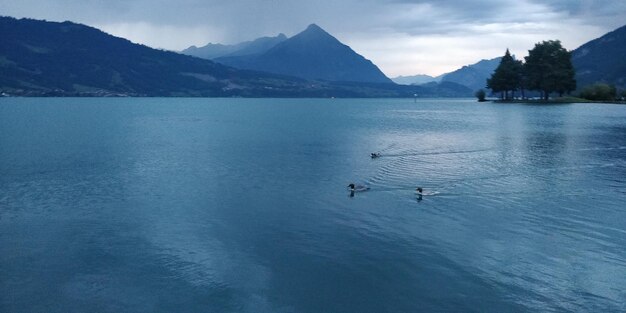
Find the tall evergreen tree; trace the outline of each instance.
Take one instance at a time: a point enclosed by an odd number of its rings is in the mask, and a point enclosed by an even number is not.
[[[506,99],[510,99],[514,97],[514,92],[521,88],[523,66],[521,62],[514,59],[511,55],[508,49],[507,49],[499,65],[492,75],[490,79],[487,80],[487,87],[491,89],[495,93],[502,92],[502,98]]]
[[[571,53],[562,47],[560,41],[551,40],[537,43],[533,49],[529,51],[529,55],[525,58],[526,62],[524,66],[527,80],[528,88],[542,92],[543,98],[547,100],[551,92],[558,92],[560,96],[576,89],[575,72],[571,60]]]

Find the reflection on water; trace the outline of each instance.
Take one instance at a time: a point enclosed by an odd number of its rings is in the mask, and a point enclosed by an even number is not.
[[[411,100],[77,99],[0,99],[0,311],[5,312],[175,312],[414,312],[418,311],[507,312],[538,311],[612,312],[625,310],[626,230],[626,106],[592,104],[545,106],[479,104],[462,100]],[[351,193],[345,186],[352,182],[370,187],[366,192]]]

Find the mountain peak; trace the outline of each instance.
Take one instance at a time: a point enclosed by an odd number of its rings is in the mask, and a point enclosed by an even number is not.
[[[314,23],[310,24],[306,29],[308,31],[314,30],[315,31],[324,31],[323,29],[316,24]]]
[[[300,33],[301,34],[307,34],[322,35],[332,37],[332,35],[331,35],[319,26],[315,24],[310,24],[305,30]]]
[[[314,43],[318,45],[320,44],[327,45],[343,45],[334,36],[327,32],[316,24],[310,24],[307,28],[289,39],[292,42],[299,42],[306,45]]]

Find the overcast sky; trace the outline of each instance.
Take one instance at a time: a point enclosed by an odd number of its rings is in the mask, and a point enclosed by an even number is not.
[[[571,50],[592,39],[626,24],[626,0],[553,0],[545,1],[523,0],[302,0],[34,0],[0,0],[0,14],[16,17],[26,17],[56,21],[70,20],[99,28],[109,33],[157,48],[181,50],[191,45],[201,46],[207,43],[231,43],[283,33],[290,37],[314,22],[376,64],[389,76],[421,74],[438,75],[478,61],[499,56],[508,48],[519,57],[526,55],[536,42],[552,39],[560,39],[565,47]]]

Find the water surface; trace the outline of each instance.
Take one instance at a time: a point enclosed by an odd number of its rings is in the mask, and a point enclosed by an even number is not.
[[[543,105],[481,104],[468,100],[371,100],[182,99],[0,99],[0,312],[557,312],[625,312],[626,306],[626,106],[599,104]],[[352,182],[371,186],[371,190],[351,197],[345,186]],[[420,185],[429,195],[418,201],[413,190]],[[370,159],[370,152],[381,152],[381,158]]]

